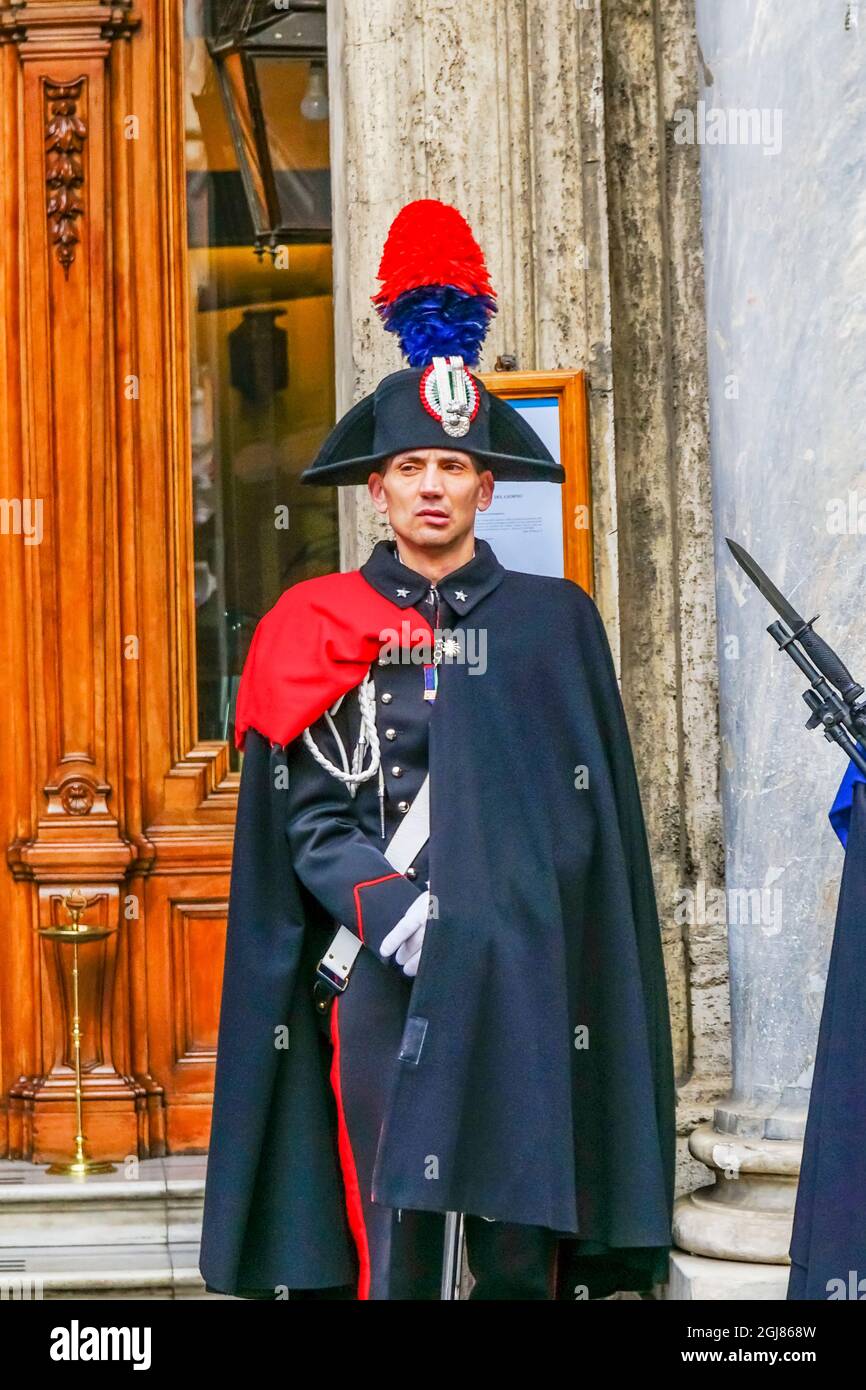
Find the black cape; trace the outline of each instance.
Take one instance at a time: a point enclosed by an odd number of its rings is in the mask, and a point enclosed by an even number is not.
[[[648,1291],[667,1277],[674,1187],[675,1095],[667,993],[653,880],[633,758],[606,633],[593,600],[574,583],[506,571],[503,583],[472,610],[472,626],[486,634],[486,672],[444,661],[428,734],[431,800],[430,881],[439,916],[430,918],[407,1017],[424,1019],[424,1054],[399,1065],[373,1173],[373,1199],[394,1208],[453,1210],[549,1227],[561,1234],[559,1298],[600,1297],[618,1290]],[[294,875],[285,832],[285,749],[251,728],[241,773],[200,1262],[208,1290],[251,1296],[353,1284],[358,1268],[346,1220],[336,1142],[336,1116],[328,1078],[330,1047],[312,1007],[312,980],[330,925]],[[430,1155],[438,1160],[438,1180],[428,1180]],[[290,1046],[278,1046],[287,1023]]]
[[[830,1300],[866,1297],[866,1263],[866,1048],[863,1041],[866,1009],[866,783],[854,779],[846,851],[817,1045],[790,1249],[791,1264],[787,1300]]]

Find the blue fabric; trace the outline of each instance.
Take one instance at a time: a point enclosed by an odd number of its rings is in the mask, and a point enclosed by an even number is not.
[[[828,814],[831,823],[843,846],[847,846],[854,786],[858,782],[866,781],[864,775],[856,766],[853,761],[849,761],[848,767],[838,789],[835,799]],[[857,746],[861,753],[866,757],[866,748],[858,741]]]
[[[787,1300],[862,1299],[866,1272],[866,1128],[866,1049],[863,1045],[863,1022],[866,1010],[866,792],[856,784],[866,781],[858,772],[849,792],[850,840],[845,857],[817,1046],[790,1248],[791,1267]]]

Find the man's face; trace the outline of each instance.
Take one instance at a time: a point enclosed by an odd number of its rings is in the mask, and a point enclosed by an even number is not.
[[[397,537],[422,547],[443,548],[459,540],[474,529],[475,513],[488,508],[493,498],[494,480],[491,470],[478,472],[470,454],[447,448],[418,448],[392,455],[381,472],[372,473],[367,483],[376,509],[387,517]]]

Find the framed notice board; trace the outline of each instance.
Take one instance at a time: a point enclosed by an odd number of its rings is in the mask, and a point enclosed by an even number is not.
[[[489,541],[502,565],[510,569],[573,579],[592,594],[593,586],[589,445],[586,374],[582,371],[514,372],[479,374],[486,388],[518,409],[567,472],[563,486],[546,482],[496,482],[492,507],[476,516],[476,534]]]

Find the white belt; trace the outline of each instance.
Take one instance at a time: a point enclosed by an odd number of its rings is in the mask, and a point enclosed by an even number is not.
[[[400,824],[392,836],[384,852],[386,858],[398,872],[403,874],[429,839],[429,773],[428,773]]]

